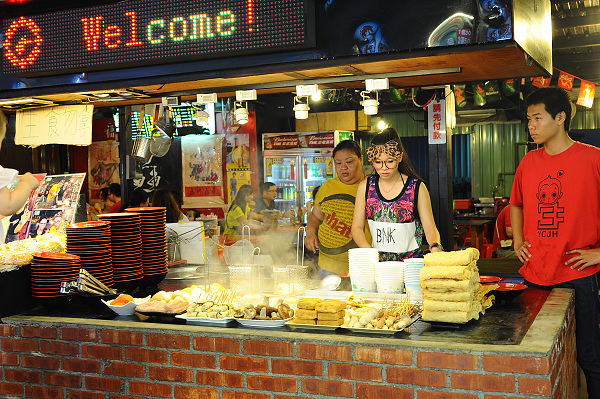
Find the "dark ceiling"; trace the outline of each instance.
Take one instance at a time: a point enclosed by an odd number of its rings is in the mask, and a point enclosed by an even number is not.
[[[600,0],[566,1],[552,0],[553,48],[553,64],[555,68],[574,75],[579,78],[600,84]],[[575,85],[580,85],[576,78]]]

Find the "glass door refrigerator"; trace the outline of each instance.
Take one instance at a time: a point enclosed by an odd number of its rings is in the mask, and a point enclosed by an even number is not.
[[[332,155],[333,149],[341,139],[353,139],[353,132],[341,131],[329,131],[331,132],[307,133],[291,133],[263,134],[263,152],[265,160],[264,169],[264,181],[275,183],[277,187],[277,197],[276,201],[278,208],[281,212],[287,212],[291,210],[297,211],[299,207],[306,207],[308,201],[313,201],[312,194],[314,189],[322,184],[328,179],[334,177],[334,168]]]

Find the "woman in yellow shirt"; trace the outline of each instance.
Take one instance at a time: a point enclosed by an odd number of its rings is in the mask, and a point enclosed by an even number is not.
[[[236,196],[232,202],[226,218],[226,226],[224,232],[225,235],[232,235],[241,234],[241,230],[246,221],[250,217],[252,212],[249,204],[254,195],[252,186],[245,184],[240,187]]]

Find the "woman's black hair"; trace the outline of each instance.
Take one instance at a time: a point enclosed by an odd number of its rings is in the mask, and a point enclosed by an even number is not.
[[[108,198],[109,193],[109,189],[108,187],[104,187],[99,190],[99,194],[102,201],[106,201]]]
[[[353,152],[360,158],[362,158],[362,151],[361,147],[359,143],[353,140],[341,140],[335,147],[332,154],[332,157],[336,157],[335,156],[338,151],[345,150],[349,150]]]
[[[396,141],[399,145],[399,147],[402,152],[402,160],[398,166],[399,171],[407,176],[422,180],[413,167],[408,154],[405,150],[403,146],[402,142],[397,131],[393,128],[386,128],[379,134],[374,137],[371,141],[371,145],[384,145],[391,141]]]
[[[230,208],[231,210],[235,206],[237,206],[241,208],[243,212],[245,212],[247,203],[246,199],[247,195],[253,194],[255,192],[254,191],[251,185],[245,184],[239,188],[236,196],[232,202]]]
[[[123,212],[127,208],[135,207],[139,207],[149,199],[148,193],[141,187],[138,187],[133,190],[129,196],[127,203],[122,206],[119,212]]]
[[[152,206],[161,207],[166,207],[166,223],[178,223],[180,219],[182,212],[176,200],[170,190],[164,189],[159,189],[154,192],[152,200]]]

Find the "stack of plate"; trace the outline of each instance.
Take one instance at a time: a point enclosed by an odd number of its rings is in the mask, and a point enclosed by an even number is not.
[[[80,268],[80,259],[77,255],[62,253],[43,252],[41,253],[34,253],[31,265],[31,289],[33,297],[46,299],[53,298],[67,298],[72,294],[64,294],[60,292],[61,288],[61,282],[69,282],[77,279]]]
[[[406,292],[409,296],[411,301],[422,301],[423,298],[422,293],[420,286],[420,269],[424,267],[423,258],[409,258],[403,260],[404,266],[404,283]]]
[[[157,284],[164,279],[168,271],[167,264],[166,224],[166,207],[140,207],[136,208],[127,208],[125,211],[139,213],[141,217],[142,257],[142,262],[144,278],[142,285],[149,286]]]
[[[404,287],[404,264],[400,261],[386,261],[382,262],[378,262],[375,266],[375,278],[377,286],[377,292],[382,293],[399,294],[403,293]]]
[[[379,251],[374,248],[356,248],[348,250],[349,268],[349,272],[353,291],[358,292],[376,292],[375,266],[379,261]]]
[[[111,245],[114,286],[116,288],[131,292],[140,285],[139,283],[143,277],[142,260],[142,241],[140,229],[140,215],[136,213],[114,213],[98,215],[102,221],[110,221],[111,229]]]
[[[113,274],[111,248],[111,233],[109,221],[92,221],[73,224],[66,226],[67,244],[67,252],[79,256],[80,258],[81,267],[86,270],[105,285],[111,287],[113,284]]]

